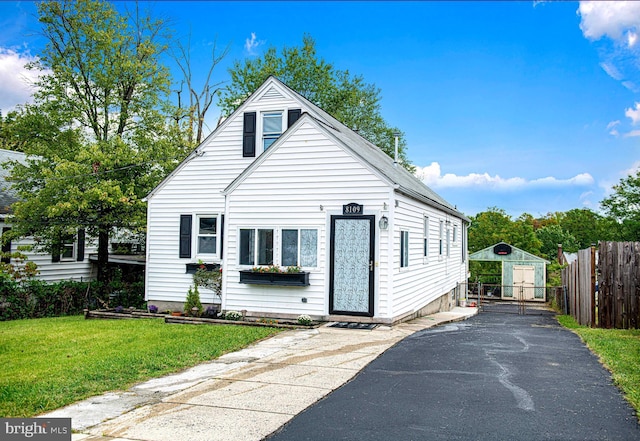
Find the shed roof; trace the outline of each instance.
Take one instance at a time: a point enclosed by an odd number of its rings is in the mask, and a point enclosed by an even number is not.
[[[533,262],[540,262],[549,263],[547,260],[520,249],[504,242],[500,242],[486,248],[473,253],[469,255],[469,260],[480,261],[510,261]],[[499,255],[494,252],[494,248],[499,245],[508,245],[512,250],[510,254],[504,255]]]

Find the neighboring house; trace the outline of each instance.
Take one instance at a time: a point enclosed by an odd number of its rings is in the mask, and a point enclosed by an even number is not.
[[[578,253],[577,252],[575,253],[565,252],[562,247],[562,244],[558,244],[558,248],[557,259],[559,264],[562,265],[569,265],[575,261],[576,261],[578,257]]]
[[[77,234],[63,244],[59,253],[52,254],[30,251],[20,251],[26,256],[28,260],[36,264],[39,272],[37,278],[50,282],[65,280],[85,280],[95,278],[95,271],[89,260],[89,253],[95,252],[95,247],[88,245],[85,239],[84,230],[79,230]],[[12,204],[18,201],[17,195],[6,180],[10,172],[4,164],[9,161],[16,161],[23,162],[27,158],[24,153],[0,149],[0,227],[3,235],[11,229],[10,217]],[[18,252],[18,247],[29,246],[35,244],[31,237],[2,243],[2,252]],[[10,259],[3,259],[8,263]]]
[[[222,309],[244,311],[248,316],[294,318],[303,313],[322,320],[344,319],[390,323],[453,306],[457,285],[466,281],[468,272],[466,247],[468,219],[379,149],[279,81],[271,76],[148,196],[146,299],[162,309],[179,309],[193,280],[188,271],[198,262],[222,265],[222,299],[209,290],[200,290],[203,304],[222,303]],[[301,275],[257,274],[251,268],[301,266]]]
[[[468,259],[476,261],[501,262],[502,270],[500,296],[504,300],[546,301],[546,266],[548,261],[504,242],[500,242],[496,244],[471,254]]]

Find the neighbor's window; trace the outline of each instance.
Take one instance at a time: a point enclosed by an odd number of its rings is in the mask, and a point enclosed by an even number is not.
[[[317,241],[318,233],[316,229],[282,229],[281,266],[290,266],[313,267],[317,267]]]
[[[75,243],[71,240],[67,241],[66,241],[62,244],[61,249],[60,258],[63,260],[73,260],[75,257]]]
[[[451,232],[449,226],[447,226],[446,231],[446,256],[448,257],[450,256],[451,238],[450,240]]]
[[[400,255],[400,267],[409,267],[409,231],[401,231]]]
[[[444,228],[444,224],[442,220],[441,219],[439,226],[439,255],[443,255],[443,244]]]
[[[197,254],[215,254],[217,251],[217,217],[211,216],[200,216],[198,219],[198,231]]]
[[[278,138],[282,132],[282,112],[269,112],[263,114],[262,124],[263,142],[263,147],[266,151]]]
[[[453,228],[453,236],[452,240],[454,245],[454,247],[457,242],[458,236],[458,229],[457,225],[454,225]]]
[[[241,265],[273,265],[273,229],[240,229],[240,249],[239,256]]]

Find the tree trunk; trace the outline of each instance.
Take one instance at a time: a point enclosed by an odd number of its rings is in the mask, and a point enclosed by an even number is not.
[[[100,293],[103,294],[106,292],[106,288],[109,281],[108,262],[109,233],[108,227],[101,227],[98,234],[98,275],[97,277],[100,284]]]

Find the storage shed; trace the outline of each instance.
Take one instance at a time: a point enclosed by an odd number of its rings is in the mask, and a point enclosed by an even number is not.
[[[545,301],[546,283],[546,265],[548,261],[504,242],[493,245],[469,255],[470,261],[480,261],[501,262],[502,269],[501,274],[501,298],[506,300],[513,299],[520,299],[530,301]]]

